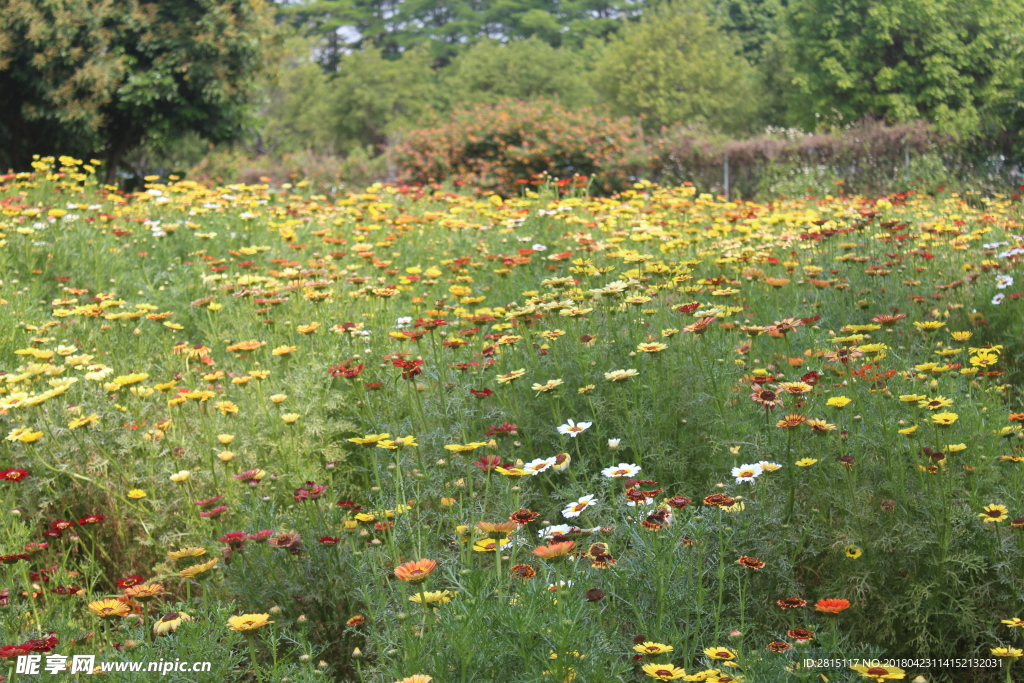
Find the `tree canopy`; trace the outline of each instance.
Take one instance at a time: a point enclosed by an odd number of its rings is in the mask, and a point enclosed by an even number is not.
[[[0,115],[0,162],[22,167],[31,153],[59,152],[86,155],[103,149],[111,160],[108,169],[111,174],[124,151],[148,135],[160,137],[195,130],[210,140],[231,139],[242,127],[252,86],[265,66],[267,49],[273,32],[272,11],[262,0],[0,0],[0,88],[7,102]]]

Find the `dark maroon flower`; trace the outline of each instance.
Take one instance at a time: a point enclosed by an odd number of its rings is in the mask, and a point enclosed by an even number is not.
[[[338,544],[341,539],[337,537],[324,536],[318,539],[321,544],[333,546]]]
[[[28,561],[31,557],[26,553],[18,554],[0,555],[0,564],[12,564],[22,560]]]
[[[598,589],[594,588],[587,591],[586,594],[586,598],[588,602],[595,602],[600,600],[605,597],[605,593]]]
[[[218,495],[214,497],[204,500],[194,501],[193,504],[201,507],[208,507],[213,505],[217,502],[223,498],[223,495]]]

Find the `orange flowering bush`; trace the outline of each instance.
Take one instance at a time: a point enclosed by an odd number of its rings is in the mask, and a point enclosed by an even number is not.
[[[629,179],[629,168],[642,143],[642,134],[637,125],[627,119],[612,119],[587,109],[570,111],[552,102],[506,102],[482,105],[457,111],[445,125],[409,132],[393,154],[403,182],[435,183],[447,180],[507,197],[519,195],[523,188],[545,176],[565,179],[578,178],[584,185],[591,180],[594,189],[604,192],[622,189]]]

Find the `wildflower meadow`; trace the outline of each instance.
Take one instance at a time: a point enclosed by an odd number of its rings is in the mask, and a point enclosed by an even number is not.
[[[132,194],[104,184],[98,161],[36,157],[33,172],[0,176],[0,670],[7,680],[91,680],[71,665],[74,655],[95,655],[97,662],[205,660],[209,673],[168,672],[166,681],[446,683],[933,681],[995,683],[1024,680],[1024,273],[1024,225],[1019,197],[918,191],[884,196],[781,197],[768,203],[732,202],[694,190],[639,182],[612,196],[592,196],[587,178],[523,178],[504,196],[438,185],[374,185],[359,193],[322,194],[306,183],[209,186],[155,175]],[[99,681],[138,681],[141,674],[107,670]],[[34,654],[42,665],[38,676],[16,670]]]

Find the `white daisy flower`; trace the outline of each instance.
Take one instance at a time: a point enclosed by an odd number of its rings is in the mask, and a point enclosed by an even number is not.
[[[536,459],[522,466],[522,469],[531,474],[535,475],[548,469],[554,467],[557,463],[556,457],[549,457],[551,458],[540,459]]]
[[[581,497],[576,501],[568,504],[562,512],[563,516],[570,518],[578,517],[587,508],[595,504],[595,495],[592,494]]]
[[[996,276],[997,285],[996,283],[997,288],[1001,290],[1009,287],[1014,284],[1014,278],[1010,275],[1000,274]]]
[[[576,423],[573,419],[568,419],[567,424],[561,425],[557,428],[559,433],[575,438],[578,434],[592,426],[592,422],[582,422]]]
[[[732,469],[731,474],[736,479],[736,483],[752,483],[762,474],[763,470],[761,464],[746,464]]]
[[[633,477],[641,471],[641,467],[635,464],[620,463],[616,466],[611,466],[603,469],[601,473],[605,476],[611,478],[628,478]]]
[[[564,536],[569,534],[573,528],[571,525],[563,524],[545,527],[538,532],[538,537],[546,540],[550,540],[556,536]]]

